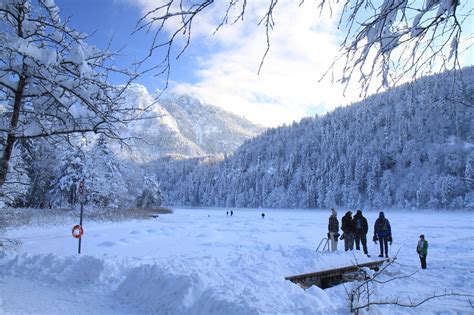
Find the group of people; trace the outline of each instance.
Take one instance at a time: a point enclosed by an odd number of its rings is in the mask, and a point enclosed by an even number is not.
[[[367,242],[368,224],[367,220],[363,215],[361,210],[357,210],[356,214],[352,218],[352,212],[348,210],[344,216],[343,216],[341,224],[342,235],[339,234],[339,222],[337,218],[337,214],[336,209],[332,208],[329,220],[328,229],[328,238],[331,243],[331,250],[336,252],[338,239],[344,240],[344,245],[345,251],[353,250],[355,242],[356,250],[360,250],[361,244],[365,254],[370,257],[368,253]],[[388,257],[388,243],[392,241],[391,227],[388,219],[386,219],[384,213],[380,211],[379,217],[376,221],[374,227],[374,242],[380,241],[380,253],[379,257]]]
[[[344,240],[344,245],[345,251],[353,250],[355,242],[356,250],[360,250],[361,243],[365,254],[370,257],[368,253],[367,244],[368,223],[361,210],[357,210],[356,214],[353,217],[351,211],[347,211],[343,217],[342,216],[341,225],[342,235],[339,234],[339,222],[337,218],[337,212],[335,208],[332,207],[329,219],[327,236],[331,246],[331,251],[336,251],[338,239]],[[380,212],[379,216],[375,222],[373,240],[375,243],[379,242],[380,246],[380,252],[379,257],[383,257],[388,258],[388,244],[393,242],[390,222],[385,216],[384,212]],[[428,243],[425,239],[424,235],[420,235],[420,239],[417,245],[417,252],[420,258],[422,269],[426,269],[426,260]]]

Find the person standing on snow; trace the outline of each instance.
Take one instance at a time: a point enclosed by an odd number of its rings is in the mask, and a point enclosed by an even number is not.
[[[354,244],[354,227],[353,225],[352,212],[348,210],[342,219],[342,224],[341,228],[343,232],[345,251],[352,250],[353,250]]]
[[[337,217],[337,213],[335,208],[331,208],[331,214],[329,218],[328,229],[328,239],[330,240],[331,244],[331,251],[337,251],[337,245],[339,234],[339,223]]]
[[[380,212],[379,217],[376,221],[374,227],[374,242],[380,241],[380,253],[379,257],[383,257],[384,252],[387,259],[388,257],[388,242],[392,243],[392,239],[391,228],[389,220],[385,218],[384,212]]]
[[[354,231],[354,236],[355,240],[356,250],[360,250],[360,243],[362,243],[363,250],[366,255],[370,257],[368,253],[367,244],[367,238],[366,236],[368,232],[368,224],[366,218],[362,215],[362,211],[359,209],[353,219]]]
[[[426,269],[426,260],[428,247],[428,243],[425,239],[425,237],[424,235],[420,235],[420,240],[418,241],[417,248],[417,252],[419,255],[421,263],[421,267],[422,269]]]

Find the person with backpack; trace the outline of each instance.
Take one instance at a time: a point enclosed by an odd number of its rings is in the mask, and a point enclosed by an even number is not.
[[[421,266],[422,269],[426,269],[426,259],[427,255],[428,243],[425,239],[425,237],[424,235],[420,235],[420,240],[418,241],[417,248],[417,252],[420,258]]]
[[[360,250],[360,243],[362,243],[363,250],[366,255],[370,257],[368,253],[367,244],[367,238],[366,236],[368,232],[368,224],[366,219],[362,214],[362,213],[361,209],[357,210],[356,214],[353,219],[354,227],[354,236],[355,240],[356,250]]]
[[[391,228],[389,220],[385,218],[384,212],[380,212],[379,217],[376,221],[374,227],[374,239],[373,237],[374,242],[380,241],[380,253],[379,257],[383,257],[384,252],[387,259],[388,257],[388,242],[392,243],[392,239]]]
[[[331,251],[337,251],[337,244],[339,236],[339,223],[337,217],[337,213],[335,208],[331,208],[331,214],[329,218],[328,229],[328,233],[327,235],[331,245]]]
[[[342,219],[342,224],[341,228],[343,232],[343,237],[344,241],[345,251],[352,250],[353,250],[354,242],[354,227],[353,225],[352,212],[348,210]]]

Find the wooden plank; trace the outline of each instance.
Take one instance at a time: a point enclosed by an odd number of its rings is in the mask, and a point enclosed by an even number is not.
[[[312,285],[316,285],[322,287],[328,287],[321,284],[329,281],[329,279],[336,279],[340,277],[345,274],[355,272],[361,268],[366,267],[370,269],[377,269],[384,263],[389,261],[391,259],[384,259],[376,261],[360,264],[349,266],[330,269],[311,273],[302,274],[291,276],[285,277],[285,279],[297,284],[304,288],[308,288]]]

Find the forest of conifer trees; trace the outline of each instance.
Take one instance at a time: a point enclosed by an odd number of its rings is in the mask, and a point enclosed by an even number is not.
[[[444,74],[421,79],[412,85],[408,84],[383,93],[372,96],[359,103],[340,108],[322,117],[307,118],[298,123],[269,130],[262,135],[245,143],[231,156],[219,162],[211,158],[190,160],[157,162],[154,166],[167,203],[179,205],[200,206],[301,208],[317,208],[337,206],[378,208],[385,207],[412,208],[474,208],[474,137],[473,126],[474,110],[469,104],[474,104],[474,68],[468,68],[455,82],[450,75]]]

